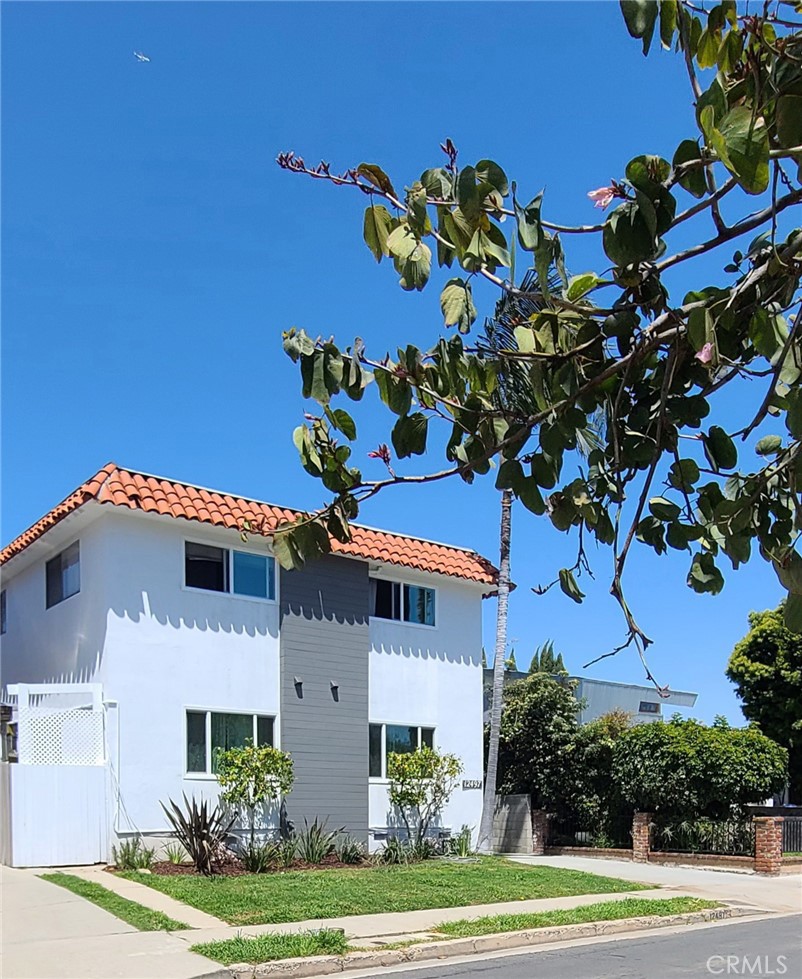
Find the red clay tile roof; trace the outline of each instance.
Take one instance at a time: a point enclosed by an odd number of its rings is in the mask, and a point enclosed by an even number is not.
[[[17,538],[0,551],[0,565],[8,561],[85,503],[91,501],[193,520],[240,531],[247,519],[269,533],[282,523],[295,519],[300,512],[123,469],[111,462]],[[483,584],[496,584],[498,571],[490,562],[475,552],[448,545],[354,525],[352,529],[352,539],[347,545],[332,540],[332,550],[337,553],[455,577]]]

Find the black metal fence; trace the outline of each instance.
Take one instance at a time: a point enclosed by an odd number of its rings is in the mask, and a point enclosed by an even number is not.
[[[611,815],[597,820],[584,820],[573,817],[562,817],[554,816],[549,819],[547,845],[555,847],[591,847],[601,849],[631,849],[632,845],[631,829],[632,825],[632,815]]]
[[[786,816],[782,825],[783,833],[783,854],[795,854],[802,855],[802,817],[790,817]]]
[[[747,856],[754,856],[755,848],[755,836],[754,825],[751,819],[741,820],[718,821],[705,818],[678,822],[658,817],[652,827],[651,842],[651,850],[657,852],[671,852]]]

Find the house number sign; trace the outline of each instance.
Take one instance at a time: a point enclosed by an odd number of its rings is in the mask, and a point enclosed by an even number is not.
[[[482,779],[464,779],[462,782],[462,790],[481,789],[482,787]]]

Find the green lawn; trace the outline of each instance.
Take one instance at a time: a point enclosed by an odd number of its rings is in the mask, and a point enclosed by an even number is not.
[[[413,865],[356,869],[307,870],[234,877],[207,878],[191,875],[125,875],[234,925],[289,922],[349,915],[465,906],[495,902],[638,890],[638,884],[598,875],[552,867],[525,865],[491,857],[470,864],[430,861]]]
[[[206,956],[225,965],[240,963],[256,964],[281,959],[329,954],[345,954],[349,949],[346,937],[342,932],[326,929],[293,934],[270,934],[254,937],[239,936],[232,939],[194,945],[191,950]]]
[[[41,879],[62,887],[93,903],[138,929],[144,931],[162,930],[169,931],[188,929],[187,925],[170,918],[162,912],[154,911],[120,896],[98,884],[73,875],[63,873],[41,874]]]
[[[666,916],[710,909],[718,906],[715,902],[685,897],[666,899],[643,899],[629,898],[566,909],[553,910],[538,913],[497,915],[442,923],[432,930],[449,937],[470,937],[503,932],[554,926],[623,919],[644,916]]]

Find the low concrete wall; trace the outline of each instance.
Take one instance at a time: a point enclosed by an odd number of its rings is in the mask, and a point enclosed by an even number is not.
[[[533,841],[530,799],[528,795],[496,796],[496,803],[493,826],[492,848],[494,852],[524,854],[531,854],[533,850]]]

